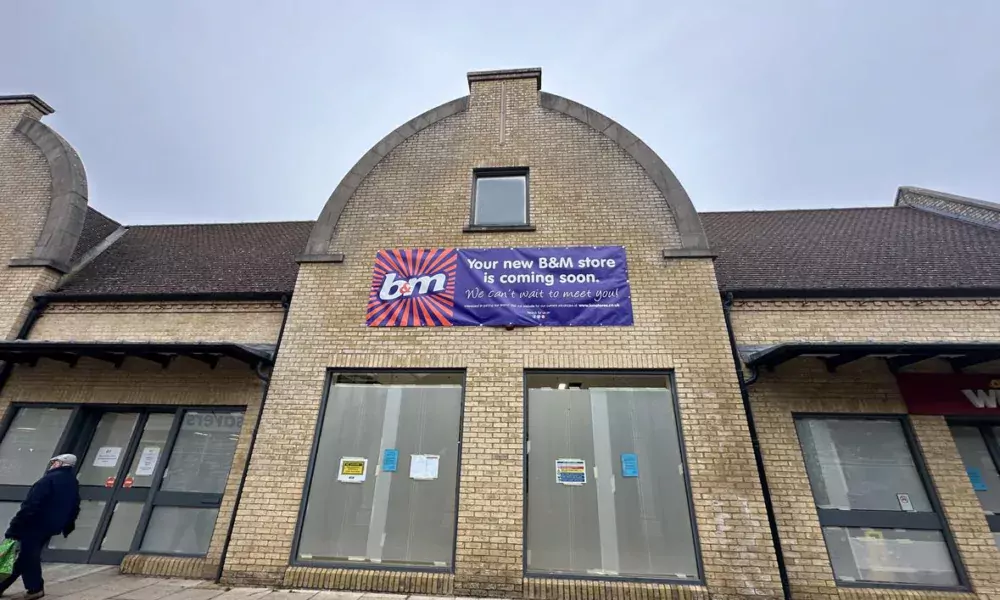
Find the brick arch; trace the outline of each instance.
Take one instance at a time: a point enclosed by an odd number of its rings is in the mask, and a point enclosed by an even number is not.
[[[616,143],[643,168],[663,195],[674,217],[682,243],[681,249],[664,250],[664,256],[691,257],[711,256],[707,238],[696,211],[687,193],[675,175],[656,153],[626,128],[595,110],[557,95],[540,92],[539,101],[542,107],[570,116],[602,133]],[[420,131],[450,116],[467,110],[470,97],[464,96],[432,109],[409,121],[389,134],[367,152],[343,178],[326,203],[309,237],[304,254],[298,258],[300,262],[338,262],[343,256],[329,254],[329,245],[340,217],[347,203],[365,178],[379,162],[400,144]]]
[[[81,235],[86,214],[88,198],[86,173],[80,157],[68,142],[48,126],[35,119],[24,117],[15,129],[37,147],[45,157],[51,176],[51,200],[46,220],[30,257],[11,260],[11,266],[48,266],[64,272],[68,271],[72,256]]]

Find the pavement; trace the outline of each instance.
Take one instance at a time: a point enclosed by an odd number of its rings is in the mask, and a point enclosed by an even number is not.
[[[45,582],[46,599],[89,600],[407,600],[408,596],[387,594],[305,590],[277,590],[269,588],[228,587],[201,580],[172,579],[122,575],[115,566],[50,563],[42,565]],[[16,600],[24,590],[19,581],[2,596]],[[432,598],[414,596],[408,598],[428,600]]]

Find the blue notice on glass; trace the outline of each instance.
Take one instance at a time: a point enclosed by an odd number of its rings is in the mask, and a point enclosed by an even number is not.
[[[632,453],[625,453],[621,455],[622,477],[639,477],[638,459],[636,454]]]
[[[396,449],[388,448],[384,450],[382,464],[382,472],[393,472],[397,471],[398,457],[398,450]]]
[[[982,476],[980,469],[973,467],[967,467],[966,471],[975,491],[987,491],[987,486]]]

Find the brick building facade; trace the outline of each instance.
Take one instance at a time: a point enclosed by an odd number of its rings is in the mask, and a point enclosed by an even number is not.
[[[29,482],[55,451],[78,451],[85,502],[81,531],[49,548],[50,560],[121,563],[124,572],[216,578],[230,583],[427,594],[540,598],[633,597],[993,597],[1000,594],[999,524],[993,514],[1000,420],[988,375],[1000,371],[1000,206],[914,188],[901,188],[895,207],[699,215],[676,177],[653,151],[624,127],[586,106],[542,91],[539,69],[469,73],[470,94],[426,112],[386,136],[347,173],[313,222],[124,227],[88,206],[84,168],[70,145],[40,121],[51,110],[34,96],[0,98],[0,245],[9,266],[0,270],[3,374],[0,395],[0,511],[14,511]],[[385,249],[624,247],[633,324],[629,326],[367,327],[375,256]],[[489,205],[479,182],[503,185],[503,204]],[[972,410],[962,404],[963,385],[984,383]],[[559,468],[581,465],[580,480],[563,479]],[[924,377],[913,394],[906,377]],[[929,401],[919,390],[942,390]]]

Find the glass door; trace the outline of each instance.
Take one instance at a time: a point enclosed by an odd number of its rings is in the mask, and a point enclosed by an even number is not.
[[[76,449],[77,456],[81,457],[77,474],[80,485],[81,509],[75,530],[69,537],[55,536],[51,541],[44,560],[50,561],[119,564],[131,546],[153,478],[156,467],[163,452],[173,419],[173,413],[145,413],[137,411],[106,411],[87,415]]]

